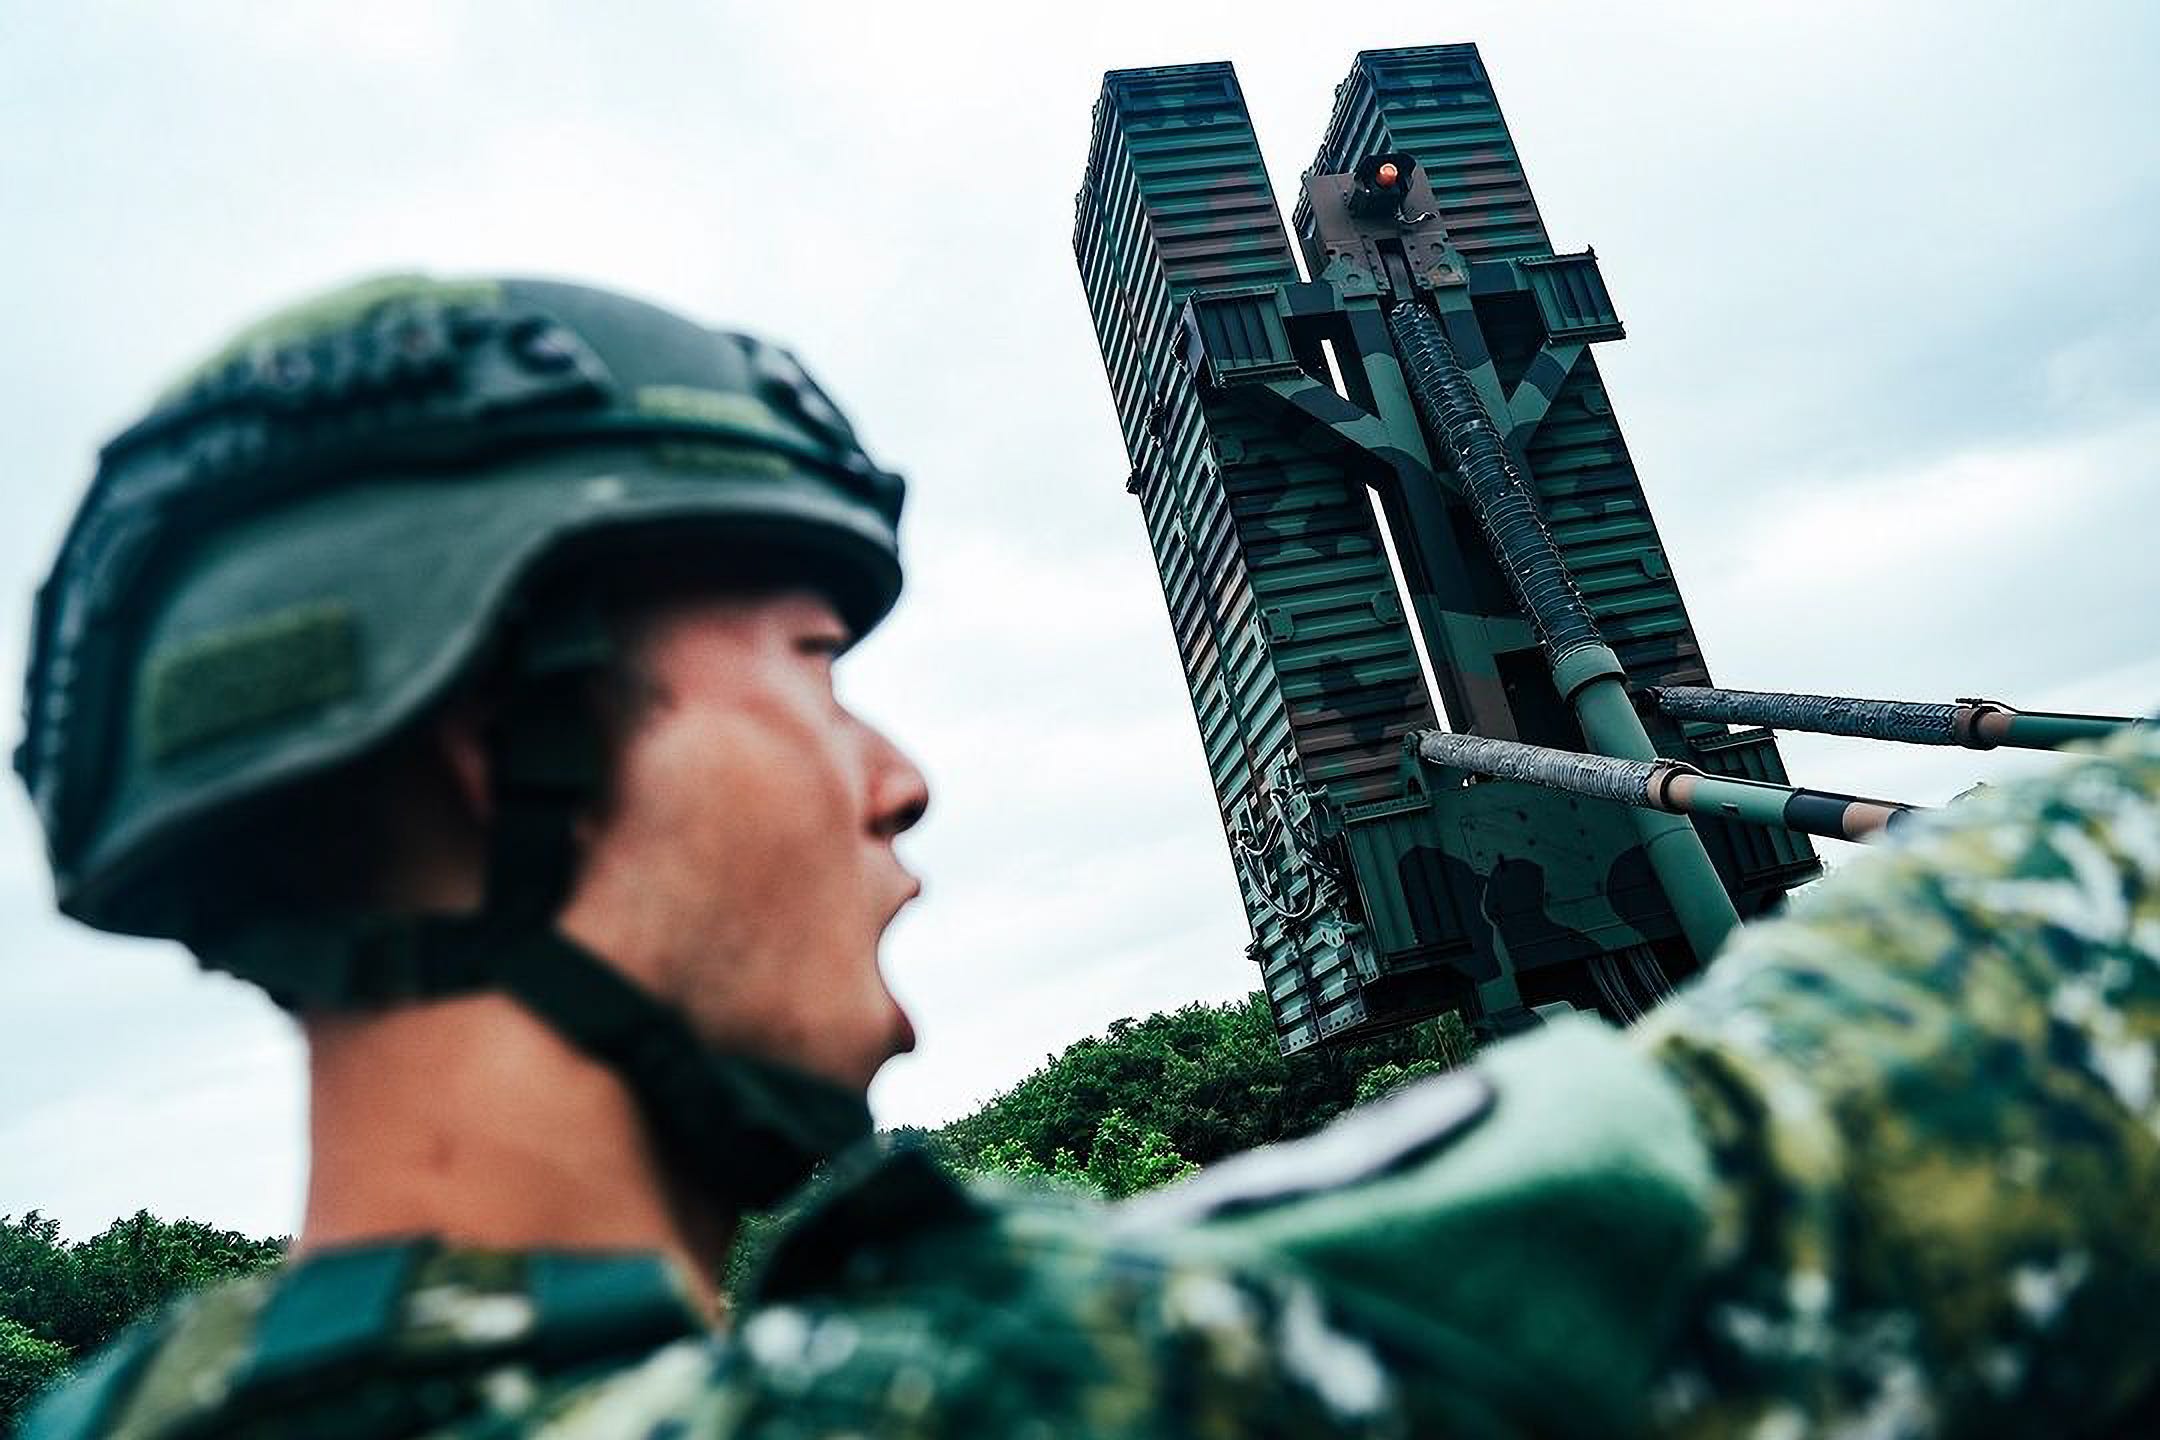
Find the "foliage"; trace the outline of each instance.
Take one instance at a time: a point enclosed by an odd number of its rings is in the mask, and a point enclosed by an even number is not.
[[[0,1217],[0,1433],[4,1433],[22,1399],[76,1358],[96,1350],[128,1323],[184,1292],[279,1263],[284,1251],[284,1240],[260,1240],[191,1220],[164,1221],[141,1210],[80,1243],[63,1240],[57,1219],[32,1210],[20,1218]]]
[[[1101,1121],[1092,1140],[1085,1174],[1109,1199],[1121,1198],[1174,1181],[1197,1171],[1199,1166],[1183,1157],[1161,1129],[1143,1128],[1121,1108],[1113,1108]]]
[[[1182,1156],[1162,1130],[1142,1127],[1121,1108],[1113,1108],[1098,1124],[1083,1164],[1068,1147],[1058,1147],[1047,1167],[1016,1137],[1007,1137],[980,1150],[971,1169],[1081,1188],[1111,1199],[1118,1199],[1183,1178],[1200,1168]]]
[[[971,1166],[960,1167],[977,1173],[1015,1177],[1035,1182],[1097,1190],[1085,1167],[1069,1148],[1059,1146],[1048,1166],[1038,1160],[1019,1139],[1009,1138],[982,1147]]]
[[[1442,1073],[1452,1067],[1438,1060],[1415,1060],[1407,1065],[1385,1062],[1368,1071],[1358,1079],[1354,1097],[1355,1104],[1362,1105],[1385,1096],[1418,1080]]]
[[[1353,1105],[1470,1059],[1475,1042],[1454,1013],[1353,1048],[1283,1058],[1264,996],[1256,992],[1240,1001],[1217,1005],[1192,1004],[1142,1020],[1118,1019],[1104,1035],[1082,1038],[976,1112],[937,1129],[906,1127],[890,1133],[894,1140],[927,1148],[954,1171],[997,1174],[1080,1188],[1116,1199],[1171,1181],[1235,1152],[1310,1132]],[[790,1212],[745,1217],[726,1267],[727,1292],[738,1295],[773,1239],[805,1201],[799,1198]]]
[[[1164,1151],[1199,1166],[1264,1143],[1308,1133],[1363,1098],[1360,1079],[1389,1064],[1406,1074],[1434,1073],[1465,1061],[1473,1049],[1467,1030],[1453,1014],[1349,1049],[1285,1058],[1277,1052],[1274,1028],[1264,997],[1256,993],[1242,1001],[1213,1006],[1194,1004],[1139,1020],[1114,1021],[1105,1035],[1080,1040],[974,1114],[953,1122],[936,1135],[941,1154],[962,1165],[1026,1174],[1059,1174],[1059,1152],[1088,1160],[1066,1163],[1066,1171],[1092,1167],[1100,1128],[1116,1112],[1145,1136],[1159,1133]]]
[[[70,1357],[67,1348],[33,1334],[29,1326],[0,1313],[0,1433],[6,1433],[28,1400],[67,1369]]]

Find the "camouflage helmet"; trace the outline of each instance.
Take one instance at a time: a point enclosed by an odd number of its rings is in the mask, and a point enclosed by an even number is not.
[[[745,555],[826,590],[859,636],[886,613],[901,586],[895,532],[904,486],[867,458],[844,417],[786,351],[595,288],[524,280],[457,282],[400,277],[364,282],[279,313],[242,333],[110,443],[38,601],[18,765],[44,826],[62,910],[100,929],[188,938],[221,885],[220,831],[234,817],[367,754],[439,699],[492,641],[536,572],[574,550],[585,565],[638,564],[655,543],[717,571]]]

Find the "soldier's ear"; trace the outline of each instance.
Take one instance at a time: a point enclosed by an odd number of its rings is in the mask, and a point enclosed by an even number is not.
[[[485,827],[493,811],[486,739],[488,712],[479,695],[467,691],[445,704],[430,725],[431,740],[462,807],[478,825]]]

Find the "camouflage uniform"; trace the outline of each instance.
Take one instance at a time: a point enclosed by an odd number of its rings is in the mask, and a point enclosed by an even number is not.
[[[452,1253],[421,1243],[328,1253],[194,1301],[132,1333],[33,1420],[30,1436],[353,1435],[1341,1434],[2058,1435],[2148,1422],[2160,1358],[2160,1102],[2160,741],[2148,735],[2040,780],[1992,790],[1854,866],[1790,919],[1751,928],[1706,978],[1626,1036],[1576,1021],[1497,1048],[1472,1069],[1419,1086],[1309,1139],[1228,1162],[1177,1188],[1106,1210],[955,1184],[915,1153],[860,1162],[786,1239],[732,1328],[709,1336],[659,1263],[634,1256]]]

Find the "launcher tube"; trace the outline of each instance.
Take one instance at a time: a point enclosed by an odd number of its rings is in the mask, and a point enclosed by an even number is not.
[[[1914,808],[1906,804],[1756,781],[1706,775],[1682,764],[1667,761],[1653,789],[1652,803],[1663,809],[1694,814],[1735,818],[1828,838],[1858,841],[1869,839],[1910,816]]]
[[[1403,299],[1389,313],[1389,325],[1416,408],[1451,466],[1518,603],[1541,639],[1557,688],[1574,710],[1588,746],[1606,757],[1649,763],[1657,754],[1629,697],[1620,661],[1605,641],[1543,517],[1537,498],[1518,468],[1439,321],[1414,299]],[[1739,924],[1738,912],[1692,826],[1662,814],[1638,811],[1634,823],[1645,853],[1691,948],[1706,963]]]
[[[1978,701],[1988,711],[1977,716],[1973,726],[1982,743],[1974,748],[1997,745],[2015,748],[2052,749],[2077,741],[2101,739],[2124,728],[2146,724],[2143,719],[2050,712],[2016,711]]]
[[[1504,441],[1439,322],[1414,300],[1404,299],[1389,314],[1390,325],[1413,397],[1454,471],[1523,613],[1530,618],[1555,667],[1563,664],[1577,651],[1604,647],[1603,637],[1544,519],[1536,496],[1517,470]]]
[[[2140,722],[2134,718],[2045,712],[2022,712],[1992,700],[1963,700],[1954,705],[1700,687],[1650,687],[1644,692],[1659,711],[1674,719],[1731,723],[1931,745],[1958,745],[1981,750],[1999,747],[2049,749],[2078,740],[2098,739]]]
[[[1684,763],[1667,759],[1648,761],[1583,754],[1505,740],[1427,730],[1414,737],[1418,756],[1428,763],[1676,815],[1689,814],[1740,820],[1835,839],[1863,841],[1906,819],[1915,809],[1905,804],[1803,788],[1707,775]]]

